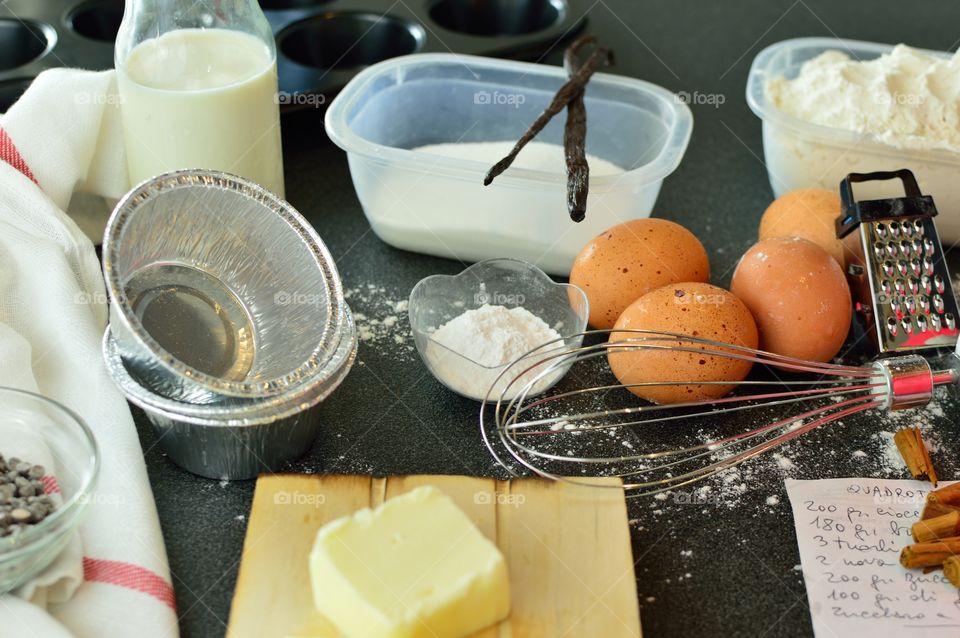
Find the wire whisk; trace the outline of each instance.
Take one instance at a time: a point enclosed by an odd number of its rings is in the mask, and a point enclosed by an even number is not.
[[[855,366],[807,361],[740,346],[672,332],[618,329],[590,331],[545,344],[520,358],[506,368],[481,407],[480,422],[484,442],[496,460],[514,474],[532,472],[546,478],[576,482],[579,477],[620,477],[629,496],[643,496],[680,488],[728,470],[819,427],[871,409],[896,410],[925,406],[932,398],[934,387],[957,383],[960,360],[954,354],[940,358],[935,371],[925,357],[913,353]],[[773,370],[788,371],[787,378],[748,379],[733,384],[729,379],[677,380],[625,384],[617,382],[605,365],[609,352],[665,350],[746,361]],[[733,395],[668,404],[652,404],[625,390],[639,387],[737,385]],[[581,377],[582,367],[600,365],[612,382],[570,389]],[[727,428],[727,433],[690,445],[690,439],[705,422]],[[561,375],[568,374],[566,382],[538,396],[544,386]],[[750,426],[738,430],[730,415],[750,416]],[[609,336],[603,343],[570,347],[582,337],[588,340]],[[593,380],[597,370],[588,370]]]

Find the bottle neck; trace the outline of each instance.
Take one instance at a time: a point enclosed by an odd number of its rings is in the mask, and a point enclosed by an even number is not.
[[[276,45],[271,28],[257,0],[208,0],[201,2],[194,0],[126,0],[124,16],[117,37],[115,47],[115,65],[119,70],[134,48],[141,43],[173,31],[183,29],[223,29],[241,32],[256,37],[264,43],[272,58],[276,59]]]

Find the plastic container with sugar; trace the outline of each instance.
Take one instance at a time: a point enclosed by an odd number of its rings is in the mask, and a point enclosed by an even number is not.
[[[554,274],[567,274],[576,255],[591,237],[624,220],[649,216],[664,178],[678,166],[689,140],[693,123],[689,108],[666,89],[639,80],[599,73],[593,76],[585,92],[588,118],[587,153],[622,168],[622,173],[591,175],[586,221],[575,225],[566,215],[566,176],[563,170],[549,171],[513,167],[485,188],[482,180],[492,161],[448,156],[415,150],[422,146],[453,143],[516,142],[568,77],[560,67],[452,54],[422,54],[397,58],[374,65],[356,76],[332,103],[326,115],[326,129],[331,139],[346,151],[358,198],[374,231],[384,241],[399,248],[468,261],[497,257],[524,259]],[[561,113],[537,136],[536,140],[561,146],[565,116]]]

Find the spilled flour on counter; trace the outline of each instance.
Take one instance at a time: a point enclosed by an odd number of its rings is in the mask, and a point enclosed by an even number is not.
[[[857,469],[847,470],[857,476],[910,479],[909,475],[893,439],[895,432],[906,427],[915,427],[920,430],[936,464],[946,473],[956,467],[950,455],[936,455],[944,446],[942,429],[947,423],[947,415],[957,408],[955,389],[937,388],[932,401],[925,407],[893,412],[875,410],[849,419],[848,426],[843,420],[825,425],[776,449],[702,481],[646,500],[644,509],[658,517],[666,514],[665,508],[676,505],[699,506],[699,511],[709,514],[718,507],[727,509],[756,508],[756,514],[777,513],[785,495],[781,491],[786,478],[820,478],[833,475],[821,470],[835,466],[842,468],[852,467]],[[706,445],[716,439],[716,433],[702,430],[693,435],[690,445]],[[711,463],[731,456],[728,451],[717,450],[710,458]],[[635,523],[642,526],[645,517],[634,518]],[[839,437],[836,433],[837,428],[844,432]],[[828,428],[835,431],[828,437]]]
[[[945,393],[942,389],[935,392],[934,400],[923,408],[888,413],[881,419],[882,429],[870,438],[877,448],[864,455],[880,460],[875,469],[878,476],[894,478],[902,476],[906,478],[906,466],[894,442],[894,435],[898,430],[909,427],[919,428],[928,451],[935,455],[941,447],[941,437],[933,426],[935,421],[944,417],[945,413],[938,400]]]
[[[380,354],[398,355],[405,360],[414,357],[415,349],[409,325],[407,299],[380,285],[366,284],[345,289],[344,297],[353,312],[361,348],[371,348]]]
[[[960,387],[936,389],[928,406],[891,413],[881,409],[849,416],[817,428],[745,462],[699,481],[651,496],[628,499],[629,524],[634,534],[657,529],[662,520],[689,522],[716,515],[722,520],[728,510],[733,518],[790,516],[784,484],[785,478],[806,479],[847,477],[910,478],[893,442],[893,433],[907,426],[918,427],[932,452],[934,464],[946,479],[960,469],[960,460],[948,451],[958,436],[949,419],[960,410]],[[603,428],[604,418],[574,417],[643,405],[625,392],[594,392],[537,405],[526,416],[531,420],[541,420],[545,434],[524,442],[549,459],[559,459],[553,469],[564,475],[620,474],[632,482],[652,481],[664,476],[642,472],[652,461],[630,457],[670,449],[704,446],[709,453],[707,464],[728,459],[732,451],[710,447],[715,441],[769,424],[804,411],[797,406],[770,406],[732,418],[706,416],[699,422],[682,422],[668,426]],[[578,362],[552,393],[563,393],[591,386],[617,383],[603,357]],[[563,461],[562,457],[610,459],[602,465]],[[672,467],[675,477],[694,468]],[[542,459],[537,465],[550,467]]]

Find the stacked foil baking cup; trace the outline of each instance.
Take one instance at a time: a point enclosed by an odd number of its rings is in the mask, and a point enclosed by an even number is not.
[[[110,302],[110,323],[102,343],[108,371],[128,400],[144,410],[169,458],[191,472],[217,479],[246,479],[273,470],[305,453],[321,427],[316,406],[334,391],[352,367],[357,347],[356,331],[332,257],[315,231],[291,205],[253,182],[221,172],[191,169],[160,175],[137,186],[118,203],[108,223],[103,241],[103,265]]]

